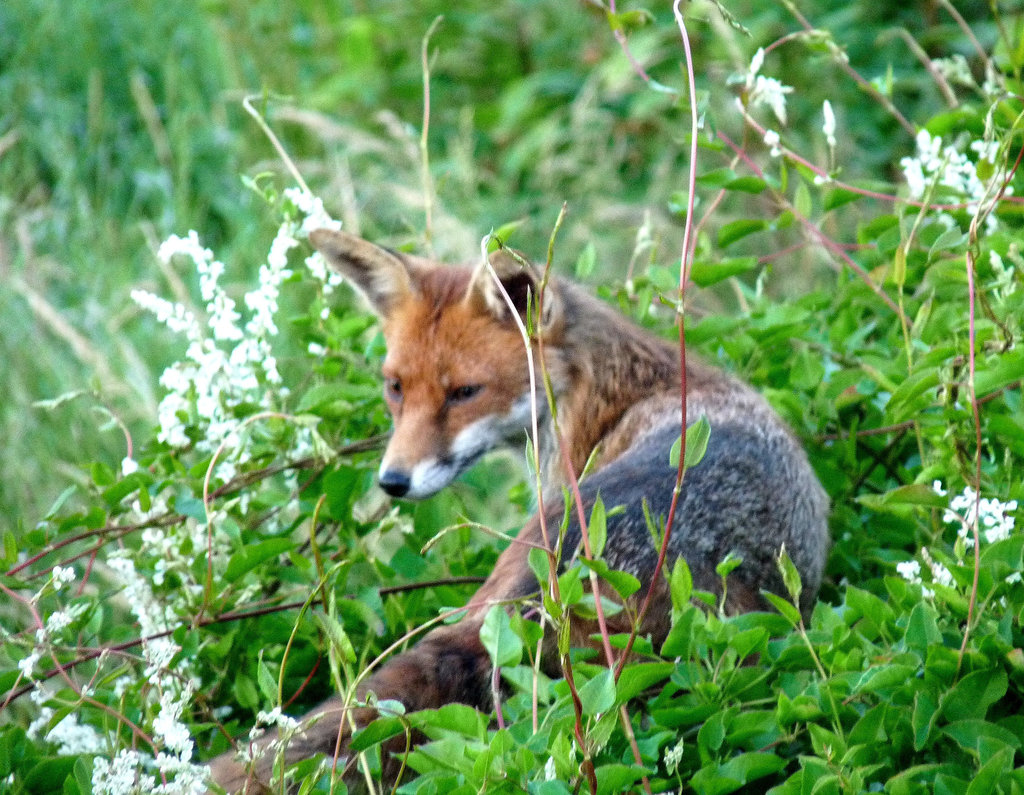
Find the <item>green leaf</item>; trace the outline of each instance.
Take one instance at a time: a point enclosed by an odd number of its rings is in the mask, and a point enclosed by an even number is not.
[[[687,602],[673,625],[661,649],[662,656],[669,658],[677,657],[687,659],[690,655],[695,633],[694,625],[702,623],[705,615],[695,606]]]
[[[674,610],[681,611],[689,604],[693,589],[693,583],[691,571],[685,558],[681,556],[674,562],[670,578],[670,594]]]
[[[224,580],[228,582],[234,582],[267,560],[287,552],[293,546],[293,542],[286,538],[275,538],[244,547],[232,555],[229,561],[224,574]]]
[[[702,795],[718,795],[737,791],[749,783],[774,774],[785,768],[787,762],[784,758],[771,754],[760,752],[749,752],[733,757],[716,768],[704,767],[695,774],[690,783],[694,790]]]
[[[824,195],[823,207],[826,212],[840,207],[844,205],[862,199],[863,195],[856,192],[841,188],[827,190]]]
[[[975,387],[979,396],[986,395],[1004,387],[1019,380],[1024,372],[1024,346],[1018,345],[1015,348],[987,359],[979,367],[975,380]]]
[[[917,650],[923,657],[929,645],[941,643],[942,636],[937,623],[938,618],[934,607],[928,603],[917,603],[911,610],[907,623],[905,638],[908,647]]]
[[[801,620],[800,611],[792,604],[784,598],[776,594],[762,590],[762,596],[772,604],[779,612],[784,617],[794,626],[798,626]]]
[[[913,711],[911,717],[911,726],[914,736],[914,749],[919,752],[929,745],[939,714],[938,703],[932,694],[927,691],[921,691],[915,695]]]
[[[777,700],[776,713],[779,724],[785,728],[797,723],[806,723],[823,717],[824,713],[818,701],[810,695],[804,694],[797,695],[791,699],[785,692],[780,692]]]
[[[707,287],[734,276],[751,271],[758,267],[758,260],[754,257],[742,257],[723,260],[718,262],[699,260],[692,263],[690,273],[690,279],[700,287]]]
[[[611,669],[604,668],[580,687],[578,692],[584,714],[592,716],[608,712],[614,707],[616,699],[615,683]]]
[[[593,242],[588,242],[577,259],[574,268],[575,278],[582,281],[587,279],[593,272],[596,262],[596,249]]]
[[[523,224],[523,220],[515,220],[507,223],[500,226],[492,232],[491,238],[488,242],[488,250],[491,251],[497,250],[501,244],[507,244],[516,230]]]
[[[517,665],[521,661],[523,649],[521,639],[512,631],[511,621],[503,606],[495,605],[488,611],[480,630],[480,638],[494,665],[498,667]]]
[[[263,651],[261,648],[258,655],[257,674],[257,682],[260,691],[265,701],[272,703],[277,703],[279,699],[278,684],[276,680],[270,672],[263,658]]]
[[[617,13],[607,12],[607,16],[609,24],[612,30],[618,32],[629,32],[637,28],[643,27],[652,22],[654,18],[650,11],[641,8]]]
[[[619,763],[614,763],[599,766],[594,770],[598,783],[597,795],[617,795],[621,793],[633,791],[632,785],[641,779],[644,774],[644,769],[634,766],[630,766]],[[532,785],[529,791],[533,792]]]
[[[1007,674],[1003,668],[976,671],[962,678],[942,700],[942,714],[950,722],[972,719],[985,719],[989,707],[1000,700],[1006,693],[1008,685]]]
[[[737,654],[740,660],[744,660],[752,654],[762,652],[766,649],[769,638],[769,634],[766,629],[759,627],[739,632],[730,639],[729,645]]]
[[[607,539],[606,512],[599,493],[591,511],[588,526],[588,532],[591,556],[599,559],[603,553]]]
[[[325,383],[315,385],[306,391],[300,399],[295,410],[297,414],[308,413],[336,417],[346,410],[351,410],[351,404],[349,398],[350,390],[341,384],[333,383]]]
[[[619,700],[624,702],[634,698],[651,686],[668,678],[674,667],[672,663],[666,662],[656,662],[654,663],[632,663],[625,666],[622,671],[616,688]]]
[[[18,558],[18,548],[17,541],[12,531],[6,530],[3,536],[3,557],[0,563],[0,568],[6,569],[12,565]]]
[[[548,553],[538,547],[531,547],[528,552],[527,559],[528,564],[537,579],[540,586],[545,589],[549,581],[550,570]]]
[[[701,414],[698,420],[687,428],[686,439],[685,468],[689,469],[699,463],[705,455],[710,437],[711,427],[705,415]],[[673,444],[670,450],[669,465],[674,468],[678,467],[682,443],[680,436]]]
[[[767,187],[767,183],[763,179],[752,176],[744,176],[729,181],[723,186],[727,190],[736,191],[753,194],[761,194]]]
[[[794,207],[797,213],[806,219],[810,218],[813,209],[812,198],[806,183],[800,181],[797,186],[794,197]]]
[[[728,184],[737,180],[736,172],[730,168],[722,167],[723,168],[714,169],[696,177],[696,183],[713,187],[724,187]]]
[[[725,554],[725,557],[716,565],[715,570],[719,577],[725,580],[729,574],[741,565],[743,561],[742,557],[731,551]]]
[[[954,722],[942,728],[942,732],[951,738],[967,751],[981,752],[984,739],[992,740],[1016,750],[1021,748],[1021,738],[1011,731],[996,724],[987,721],[975,719]]]
[[[72,485],[64,489],[49,508],[43,518],[49,520],[54,518],[58,513],[66,502],[77,490],[77,486]]]
[[[485,740],[487,736],[487,730],[488,720],[486,716],[471,706],[459,703],[449,703],[435,710],[426,710],[410,716],[410,723],[416,728],[423,730],[430,736],[438,736],[438,732],[428,731],[434,728],[442,730],[446,733],[456,732],[468,738],[479,740]]]
[[[891,414],[891,420],[897,423],[909,418],[920,410],[929,406],[935,401],[935,392],[940,382],[940,372],[934,368],[923,368],[917,372],[904,379],[892,394],[886,407]]]
[[[92,462],[90,469],[90,474],[93,482],[101,488],[111,486],[117,479],[113,471],[109,466],[102,462]]]
[[[56,757],[44,757],[25,774],[23,780],[24,792],[35,793],[56,792],[58,783],[63,788],[63,783],[68,777],[73,775],[74,767],[77,760],[77,756],[58,756]]]
[[[769,228],[769,222],[763,219],[742,219],[725,224],[718,230],[717,239],[717,244],[720,248],[724,248],[745,237]]]
[[[405,732],[405,726],[399,717],[379,717],[364,728],[354,733],[348,747],[353,752],[360,752]]]
[[[697,739],[700,747],[708,756],[713,756],[721,748],[726,736],[725,721],[727,713],[723,711],[718,711],[708,717],[698,732]]]
[[[862,674],[857,681],[853,683],[853,690],[857,693],[878,693],[882,691],[888,691],[904,685],[915,677],[918,672],[917,666],[904,665],[896,663],[889,663],[873,666]]]
[[[802,584],[799,572],[783,545],[780,549],[777,558],[777,565],[785,586],[792,602],[798,604],[802,590]]]
[[[352,643],[342,623],[333,617],[318,612],[314,614],[319,625],[330,642],[332,648],[341,658],[344,662],[353,663],[356,659],[356,654]]]
[[[989,795],[998,791],[997,784],[1000,780],[1014,769],[1013,759],[1016,751],[1012,748],[1004,748],[992,756],[977,772],[973,777],[967,791],[967,795]],[[1009,791],[1019,791],[1019,788]]]
[[[711,433],[711,427],[706,415],[702,414],[697,421],[687,428],[686,439],[687,443],[684,464],[687,469],[694,467],[702,460],[706,452]]]
[[[916,483],[897,487],[881,494],[862,495],[856,496],[857,501],[874,511],[897,512],[895,509],[911,506],[919,506],[931,508],[943,508],[947,506],[949,498],[938,495],[931,486],[921,483]]]
[[[641,586],[639,579],[630,573],[625,571],[611,569],[605,561],[583,558],[582,562],[586,567],[591,569],[602,579],[610,583],[618,595],[625,599],[637,592]],[[605,599],[603,603],[607,604],[609,600]]]

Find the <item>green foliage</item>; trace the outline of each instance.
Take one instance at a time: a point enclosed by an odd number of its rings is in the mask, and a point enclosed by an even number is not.
[[[492,227],[538,258],[563,198],[571,209],[555,243],[555,269],[601,281],[600,294],[636,320],[674,336],[673,312],[685,310],[687,347],[760,387],[803,440],[833,503],[833,548],[819,602],[803,615],[792,562],[778,560],[789,596],[768,596],[777,613],[722,614],[713,595],[696,592],[684,561],[671,565],[672,629],[659,649],[646,637],[601,639],[634,652],[619,672],[569,644],[568,623],[643,597],[645,586],[600,559],[616,506],[595,506],[588,524],[591,555],[563,572],[541,606],[571,678],[551,681],[534,666],[542,625],[511,607],[490,612],[481,639],[502,671],[501,722],[460,704],[411,715],[393,703],[352,744],[372,758],[381,742],[417,730],[429,739],[410,753],[402,792],[751,791],[788,792],[1012,792],[1021,789],[1024,537],[1013,526],[1023,500],[1024,254],[1021,250],[1022,17],[1019,10],[939,4],[826,3],[804,6],[685,6],[701,113],[695,218],[686,219],[689,121],[680,36],[669,9],[494,3],[279,4],[228,2],[204,4],[5,3],[0,10],[0,263],[12,292],[1,294],[0,377],[7,385],[0,504],[9,519],[0,549],[0,789],[106,793],[121,763],[140,792],[157,787],[152,761],[160,751],[183,762],[169,773],[173,791],[189,791],[190,760],[215,756],[257,720],[283,725],[275,706],[295,714],[351,684],[391,643],[466,602],[470,578],[488,573],[497,553],[491,536],[522,524],[531,496],[506,460],[494,460],[429,502],[393,506],[372,486],[380,439],[388,424],[376,374],[383,343],[372,320],[310,260],[306,225],[328,221],[237,101],[249,92],[305,178],[350,230],[464,261]],[[198,340],[164,330],[129,297],[139,284],[173,297]],[[158,239],[190,228],[228,264],[221,276],[202,255],[154,257]],[[431,106],[424,162],[421,37],[439,12],[446,15],[430,41]],[[694,254],[686,296],[677,293],[684,224],[693,223]],[[685,465],[697,467],[711,428],[698,422],[687,434]],[[230,303],[242,315],[238,338],[215,332]],[[273,303],[276,332],[258,318],[260,301]],[[647,75],[645,83],[614,37],[619,32]],[[532,554],[529,564],[546,583],[549,561]]]

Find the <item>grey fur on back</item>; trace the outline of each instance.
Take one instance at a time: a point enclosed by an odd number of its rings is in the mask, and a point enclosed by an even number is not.
[[[679,556],[687,560],[697,588],[719,592],[722,586],[714,568],[730,552],[742,558],[742,563],[729,578],[743,585],[749,599],[764,589],[786,595],[776,561],[783,544],[802,578],[801,610],[806,614],[813,605],[821,580],[829,546],[827,524],[828,500],[797,441],[760,397],[737,384],[741,392],[723,405],[707,405],[699,399],[689,401],[688,420],[695,421],[702,413],[709,418],[711,433],[704,459],[685,473],[667,558],[669,565]],[[609,566],[629,571],[645,582],[652,576],[658,554],[642,512],[645,500],[650,515],[662,524],[668,515],[677,471],[669,462],[670,448],[680,433],[679,410],[641,436],[621,457],[583,480],[580,491],[589,510],[598,492],[607,509],[622,505],[626,512],[609,521],[605,557]],[[577,543],[578,524],[570,525],[570,544]]]

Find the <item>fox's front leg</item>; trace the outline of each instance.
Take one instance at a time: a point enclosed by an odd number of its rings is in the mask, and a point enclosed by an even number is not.
[[[373,692],[379,700],[390,699],[400,701],[409,712],[436,707],[456,701],[482,708],[489,702],[491,661],[479,638],[480,622],[475,611],[456,625],[441,627],[432,631],[411,649],[395,657],[359,688],[359,701],[364,703],[368,693]],[[335,697],[325,702],[302,718],[302,727],[288,742],[285,752],[285,762],[291,764],[321,753],[332,759],[338,753],[346,757],[351,726],[363,727],[377,716],[376,710],[365,707],[350,707],[347,711],[342,698]],[[257,760],[247,765],[236,760],[234,753],[223,754],[211,763],[212,780],[229,793],[262,793],[269,782],[276,751],[270,747],[278,738],[275,733],[254,742]],[[399,737],[385,748],[383,778],[392,781],[401,763],[391,757],[391,753],[404,751],[406,738]],[[346,779],[358,780],[359,772],[352,769],[346,775]]]
[[[364,704],[368,693],[373,692],[378,700],[399,700],[409,712],[459,702],[483,709],[490,707],[492,663],[478,636],[483,619],[492,605],[524,596],[536,590],[536,583],[526,561],[528,541],[535,542],[538,535],[535,519],[520,534],[519,539],[503,552],[491,574],[469,603],[466,615],[458,624],[435,628],[410,649],[395,657],[359,687],[357,700]],[[343,700],[336,697],[325,702],[302,718],[303,728],[290,739],[285,750],[285,762],[291,764],[321,753],[332,759],[337,754],[346,757],[351,725],[363,727],[377,717],[376,711],[366,707],[348,708],[352,715],[347,715]],[[229,793],[262,793],[270,780],[275,756],[271,746],[278,738],[275,732],[254,742],[258,760],[247,765],[238,761],[233,753],[222,754],[211,762],[212,780]],[[400,760],[394,757],[406,749],[403,735],[385,746],[383,778],[392,781],[400,769]],[[358,771],[351,769],[346,774],[346,780],[358,781]]]

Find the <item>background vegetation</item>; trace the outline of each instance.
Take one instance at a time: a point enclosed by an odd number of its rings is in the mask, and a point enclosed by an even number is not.
[[[239,432],[220,448],[193,383],[178,417],[189,443],[176,447],[155,432],[165,367],[196,361],[185,342],[130,297],[140,286],[206,316],[204,283],[189,257],[158,258],[161,240],[192,229],[227,267],[218,284],[244,314],[279,223],[299,239],[305,210],[288,167],[242,101],[247,95],[331,215],[369,238],[465,262],[488,230],[516,224],[510,242],[539,259],[563,200],[569,212],[557,240],[556,268],[586,279],[630,316],[670,334],[685,216],[690,133],[681,37],[669,8],[621,4],[615,16],[593,3],[206,2],[64,3],[23,0],[0,5],[0,375],[8,390],[0,412],[0,504],[4,525],[0,660],[0,790],[115,792],[107,759],[122,763],[138,788],[190,792],[192,745],[171,727],[187,725],[199,760],[224,749],[263,710],[313,704],[405,633],[466,598],[471,584],[389,593],[394,586],[484,574],[497,552],[493,538],[460,526],[422,555],[423,544],[464,516],[503,531],[520,524],[531,498],[510,460],[497,459],[426,504],[389,506],[372,490],[373,438],[388,427],[375,376],[381,341],[346,291],[329,289],[303,266],[304,243],[290,251],[271,342],[281,379],[247,359],[254,384],[239,386],[224,367],[219,418]],[[599,790],[697,790],[1011,792],[1023,786],[1021,536],[1014,533],[1024,448],[1020,176],[1024,12],[1017,3],[780,3],[728,3],[685,7],[702,121],[695,219],[702,220],[686,313],[690,346],[761,387],[803,438],[835,506],[828,580],[809,626],[790,627],[791,613],[727,618],[689,606],[681,576],[674,637],[610,686],[598,666],[580,661],[580,678],[592,682],[582,716],[574,713],[561,684],[544,684],[538,731],[527,695],[510,698],[501,731],[467,709],[419,719],[434,742],[410,760],[422,777],[408,791],[572,791],[590,786],[583,761],[594,763]],[[785,120],[759,100],[782,89],[758,84],[750,60],[765,48],[760,74],[787,85]],[[430,108],[424,115],[422,40],[439,13],[445,15],[429,39]],[[304,601],[325,596],[326,610],[287,610],[239,620],[236,615]],[[505,661],[510,680],[529,679],[514,641]],[[635,755],[612,706],[631,703]],[[825,99],[835,114],[834,144],[823,127]],[[166,648],[138,638],[173,631]],[[586,743],[569,742],[578,720]]]

